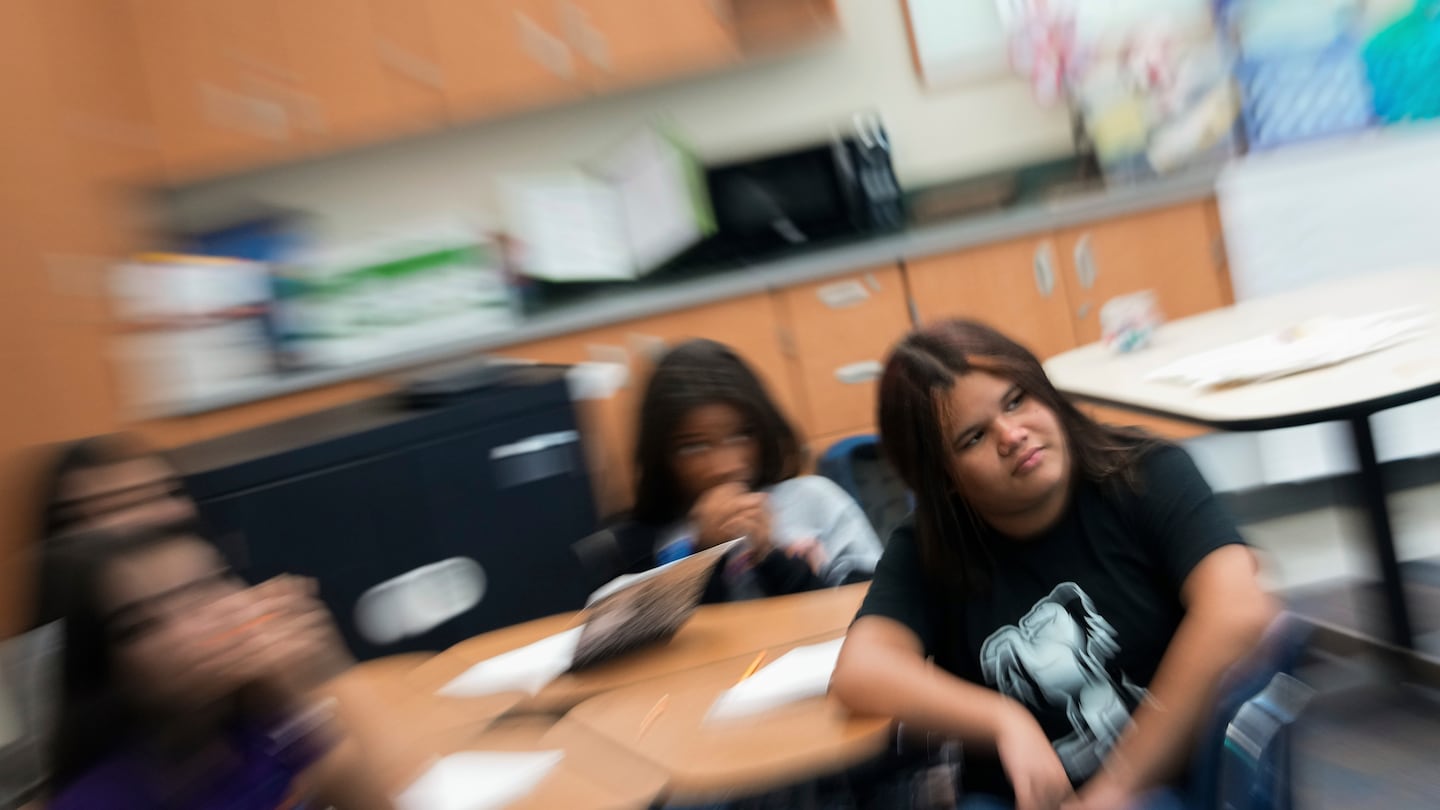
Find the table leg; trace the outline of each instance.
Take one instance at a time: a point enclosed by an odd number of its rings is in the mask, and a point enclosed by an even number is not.
[[[1414,638],[1410,615],[1404,592],[1382,475],[1376,454],[1371,426],[1367,416],[1359,416],[1349,420],[1360,469],[1360,487],[1363,507],[1367,515],[1379,567],[1384,596],[1390,621],[1391,642],[1407,650],[1414,649]]]

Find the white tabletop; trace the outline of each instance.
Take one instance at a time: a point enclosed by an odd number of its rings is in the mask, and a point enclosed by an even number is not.
[[[1152,346],[1130,354],[1116,354],[1097,343],[1056,356],[1045,363],[1045,370],[1057,388],[1068,395],[1233,430],[1259,430],[1343,419],[1440,395],[1440,266],[1396,271],[1326,283],[1235,305],[1163,325],[1157,332]],[[1319,316],[1347,317],[1374,314],[1403,307],[1417,307],[1431,319],[1422,335],[1407,342],[1335,365],[1268,381],[1215,390],[1189,388],[1178,383],[1146,380],[1148,373],[1188,356],[1273,332]]]

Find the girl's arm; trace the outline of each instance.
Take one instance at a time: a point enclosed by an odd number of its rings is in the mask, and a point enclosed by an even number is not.
[[[1163,657],[1150,687],[1149,696],[1133,714],[1131,724],[1107,757],[1103,770],[1084,785],[1074,803],[1066,807],[1111,810],[1127,808],[1135,797],[1182,772],[1196,733],[1212,708],[1217,687],[1224,674],[1254,648],[1277,613],[1276,603],[1259,585],[1254,557],[1247,547],[1228,544],[1206,555],[1185,579],[1180,593],[1187,612]]]
[[[855,713],[889,716],[907,725],[956,737],[969,744],[996,751],[1015,791],[1018,810],[1054,807],[1071,792],[1070,782],[1055,751],[1034,717],[1021,705],[995,691],[955,677],[926,661],[919,637],[901,622],[873,615],[860,617],[850,628],[830,685],[830,692]]]

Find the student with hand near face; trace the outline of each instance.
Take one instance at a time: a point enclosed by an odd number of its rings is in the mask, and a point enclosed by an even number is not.
[[[730,349],[711,340],[692,340],[674,347],[661,358],[650,378],[641,407],[637,453],[638,481],[635,505],[628,521],[613,529],[626,572],[640,571],[728,541],[744,538],[719,568],[706,594],[710,601],[727,601],[793,593],[868,579],[881,552],[879,541],[862,510],[843,490],[825,478],[798,475],[802,454],[795,434],[752,370]]]
[[[65,588],[61,604],[66,640],[50,808],[253,810],[314,805],[356,809],[389,808],[389,801],[335,721],[332,705],[319,691],[352,663],[328,614],[307,581],[284,576],[249,588],[232,574],[212,545],[191,533],[163,529],[100,532],[58,538],[45,550]]]

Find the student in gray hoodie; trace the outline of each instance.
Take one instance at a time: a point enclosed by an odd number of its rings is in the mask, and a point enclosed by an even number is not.
[[[706,601],[730,601],[786,594],[869,580],[882,547],[863,511],[843,490],[826,478],[799,475],[803,457],[796,435],[753,371],[729,348],[710,340],[692,340],[674,347],[660,359],[648,383],[641,406],[636,456],[638,471],[636,501],[629,518],[612,528],[619,560],[614,573],[637,572],[737,538],[744,538],[717,569],[706,592]]]

